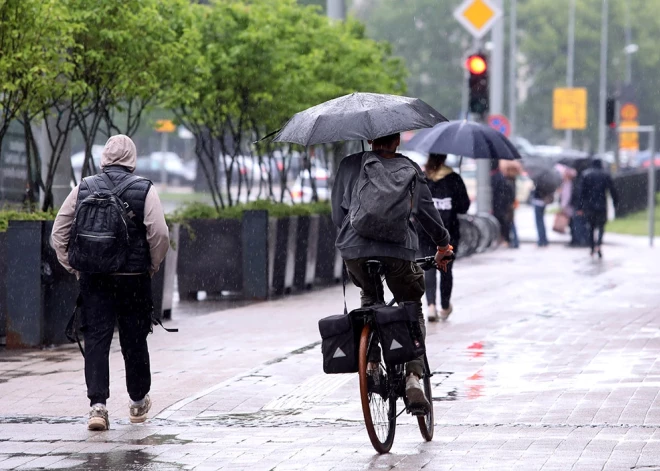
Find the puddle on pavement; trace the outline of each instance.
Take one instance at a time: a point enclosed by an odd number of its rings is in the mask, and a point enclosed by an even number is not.
[[[78,470],[113,471],[121,470],[124,471],[147,471],[151,470],[166,471],[178,471],[184,468],[179,465],[158,461],[153,461],[154,456],[142,451],[128,450],[118,450],[106,453],[73,454],[61,455],[56,453],[44,455],[34,455],[26,453],[3,455],[3,458],[7,459],[28,457],[35,458],[46,456],[60,457],[72,461],[71,465],[65,469]],[[43,469],[43,467],[35,468],[31,468],[29,461],[20,468],[23,469]],[[72,462],[79,462],[76,466]]]
[[[56,370],[45,372],[35,372],[16,369],[17,370],[0,371],[0,383],[4,383],[17,378],[35,376],[40,376],[40,377],[59,373],[64,370]]]
[[[66,424],[85,423],[86,419],[82,417],[47,417],[25,416],[4,416],[0,415],[0,425],[15,424]]]
[[[128,441],[129,444],[134,445],[145,445],[149,446],[166,445],[181,445],[193,442],[190,440],[186,440],[180,439],[175,435],[163,435],[155,434],[141,439],[137,439]]]
[[[168,471],[175,471],[184,469],[180,466],[170,463],[152,461],[154,456],[142,451],[115,451],[106,453],[95,454],[91,456],[89,454],[81,455],[73,455],[69,457],[72,459],[87,459],[85,463],[70,469],[93,469],[96,471],[114,471],[118,470],[133,471],[145,471],[149,470]]]

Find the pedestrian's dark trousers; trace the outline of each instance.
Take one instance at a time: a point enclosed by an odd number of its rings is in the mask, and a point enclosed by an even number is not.
[[[81,329],[84,337],[85,363],[85,376],[90,404],[100,403],[105,404],[109,396],[109,353],[115,327],[118,326],[120,344],[125,364],[127,392],[133,401],[140,401],[149,392],[151,384],[150,363],[146,337],[152,330],[151,318],[153,307],[151,288],[151,279],[148,274],[132,275],[110,275],[82,274],[80,280],[82,325]]]
[[[449,308],[451,296],[453,288],[453,263],[447,264],[447,271],[431,270],[424,272],[426,291],[427,305],[436,305],[437,279],[437,274],[440,273],[440,297],[442,309],[448,309]],[[456,255],[458,252],[458,243],[452,242],[453,250]]]
[[[508,214],[504,213],[496,213],[492,214],[498,221],[500,225],[500,232],[501,238],[504,242],[509,243],[510,241],[511,226],[511,222]]]
[[[365,262],[369,260],[377,260],[382,262],[385,270],[385,280],[396,301],[401,302],[416,302],[418,309],[418,317],[423,336],[425,337],[426,332],[421,300],[424,293],[424,272],[415,262],[388,257],[371,257],[346,260],[345,261],[349,277],[353,283],[361,289],[361,303],[363,307],[375,304],[380,299],[384,299],[382,282],[375,285],[365,266]],[[423,377],[424,365],[423,357],[420,357],[406,364],[406,374],[415,373],[419,378]],[[370,358],[369,361],[378,361],[380,358]]]
[[[602,245],[603,238],[605,230],[605,226],[607,221],[607,211],[587,211],[585,214],[589,229],[589,241],[592,252],[594,251],[596,246]],[[596,236],[596,231],[599,234]]]

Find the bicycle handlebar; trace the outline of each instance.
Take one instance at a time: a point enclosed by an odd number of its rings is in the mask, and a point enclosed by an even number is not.
[[[425,257],[414,260],[425,272],[432,269],[437,269],[438,267],[435,261],[435,256],[429,256]],[[442,260],[447,260],[451,262],[455,260],[455,254],[451,253],[450,255],[446,255]]]

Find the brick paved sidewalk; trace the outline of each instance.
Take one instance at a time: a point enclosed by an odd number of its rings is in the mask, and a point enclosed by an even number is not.
[[[0,469],[74,468],[85,469],[215,469],[464,469],[587,470],[660,469],[660,399],[660,368],[656,360],[660,349],[659,256],[635,240],[615,238],[606,248],[604,262],[592,261],[585,251],[562,248],[502,250],[463,261],[455,269],[455,312],[447,323],[428,326],[429,360],[434,371],[435,441],[424,444],[413,419],[405,414],[399,419],[394,447],[390,456],[375,456],[362,424],[356,376],[350,375],[322,375],[316,319],[341,311],[341,288],[337,287],[270,303],[262,303],[208,315],[174,319],[183,332],[177,335],[157,330],[150,342],[153,357],[155,417],[142,427],[128,424],[119,347],[112,354],[111,432],[94,434],[85,431],[83,416],[86,411],[82,363],[75,347],[0,356]],[[354,289],[350,295],[351,307],[358,302]]]

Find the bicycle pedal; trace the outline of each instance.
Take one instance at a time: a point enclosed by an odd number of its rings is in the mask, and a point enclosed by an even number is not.
[[[409,408],[409,412],[414,416],[423,416],[427,415],[428,411],[425,407],[417,407],[413,408]]]

